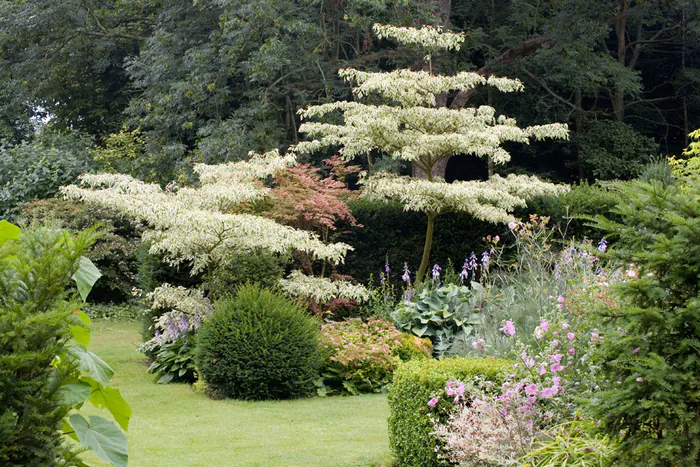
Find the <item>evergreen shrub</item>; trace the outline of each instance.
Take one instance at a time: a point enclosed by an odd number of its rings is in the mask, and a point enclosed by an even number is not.
[[[390,442],[396,461],[403,467],[426,467],[443,465],[434,451],[438,440],[432,433],[435,429],[427,404],[435,394],[443,390],[449,380],[472,381],[478,378],[495,383],[499,387],[512,363],[504,360],[453,357],[439,360],[414,360],[401,364],[395,372],[388,399],[390,411],[389,420],[389,430]]]
[[[309,395],[313,390],[313,382],[317,378],[320,361],[319,347],[320,323],[315,318],[311,317],[295,302],[254,284],[247,284],[237,289],[233,297],[220,300],[215,303],[213,316],[202,324],[199,332],[195,358],[200,375],[206,382],[211,392],[227,397],[246,400],[287,399]]]

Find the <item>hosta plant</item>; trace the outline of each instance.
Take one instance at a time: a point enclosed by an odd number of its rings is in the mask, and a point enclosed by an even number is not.
[[[428,337],[432,340],[436,354],[441,355],[451,350],[459,340],[465,342],[476,333],[476,329],[483,323],[483,317],[479,312],[483,304],[486,292],[482,285],[472,281],[471,288],[461,285],[448,285],[436,288],[426,287],[414,297],[412,301],[405,301],[395,310],[392,316],[398,328],[421,337]]]

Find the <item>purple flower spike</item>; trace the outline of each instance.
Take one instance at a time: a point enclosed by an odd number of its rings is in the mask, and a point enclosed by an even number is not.
[[[441,268],[438,264],[435,264],[432,269],[432,279],[434,280],[438,280],[440,276],[440,272]]]
[[[402,276],[402,280],[405,282],[410,284],[410,269],[409,271],[406,261],[404,264],[404,272]]]
[[[603,253],[606,252],[608,243],[606,239],[602,237],[598,245],[598,250]]]

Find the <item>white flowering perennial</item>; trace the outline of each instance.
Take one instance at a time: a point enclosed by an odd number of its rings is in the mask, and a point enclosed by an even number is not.
[[[399,202],[404,206],[404,210],[438,214],[445,212],[466,212],[478,219],[494,223],[506,223],[516,220],[509,212],[518,207],[524,207],[526,200],[542,195],[563,192],[567,187],[544,182],[534,177],[512,174],[504,178],[497,175],[486,181],[467,181],[447,183],[443,180],[431,181],[384,173],[380,173],[365,180],[364,196],[377,200],[388,202]]]
[[[464,33],[458,33],[444,32],[441,27],[424,26],[419,29],[412,27],[399,27],[377,23],[373,25],[373,30],[378,39],[390,38],[396,40],[400,43],[407,45],[418,45],[425,49],[428,56],[433,52],[440,49],[449,50],[459,50],[461,44],[465,38]]]
[[[364,286],[355,284],[345,281],[335,281],[327,278],[311,277],[305,275],[299,271],[292,271],[287,279],[281,279],[279,282],[281,289],[291,296],[310,298],[318,302],[324,302],[336,298],[343,298],[362,302],[370,298],[370,293]]]
[[[350,246],[342,243],[326,244],[314,233],[282,225],[262,217],[241,212],[241,206],[264,199],[269,191],[255,179],[267,177],[293,164],[294,155],[282,157],[275,152],[255,157],[248,161],[218,167],[201,165],[196,168],[203,178],[201,188],[163,189],[158,185],[145,183],[126,175],[116,174],[82,175],[80,186],[63,187],[63,193],[67,198],[85,201],[112,208],[146,222],[152,228],[144,234],[144,240],[151,242],[150,253],[164,255],[167,261],[174,265],[190,262],[193,275],[211,266],[225,264],[232,250],[242,252],[264,249],[277,253],[299,250],[309,254],[314,259],[325,260],[335,264],[341,263]]]
[[[163,284],[147,296],[152,303],[151,309],[164,309],[168,310],[155,320],[152,325],[155,335],[152,339],[143,343],[140,347],[139,351],[152,351],[168,343],[173,342],[190,332],[196,332],[203,321],[207,319],[212,313],[212,306],[208,299],[204,297],[201,291],[179,287],[174,287],[168,284]]]

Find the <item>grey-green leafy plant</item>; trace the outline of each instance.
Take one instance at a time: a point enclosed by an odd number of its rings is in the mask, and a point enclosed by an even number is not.
[[[470,288],[463,285],[448,285],[436,288],[424,287],[412,301],[405,301],[393,312],[392,317],[400,329],[420,337],[430,337],[433,342],[435,355],[443,355],[450,352],[459,344],[466,343],[469,338],[476,334],[476,329],[483,324],[483,316],[480,312],[484,304],[484,298],[488,295],[485,289],[480,283],[472,282]]]

